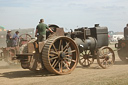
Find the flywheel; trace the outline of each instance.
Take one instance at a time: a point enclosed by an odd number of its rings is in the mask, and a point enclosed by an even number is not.
[[[56,74],[66,74],[70,73],[74,70],[77,65],[78,62],[79,52],[78,48],[76,44],[71,38],[63,36],[57,36],[59,37],[55,36],[57,37],[53,37],[48,40],[44,46],[44,47],[42,51],[42,57],[43,63],[46,69],[50,72]]]

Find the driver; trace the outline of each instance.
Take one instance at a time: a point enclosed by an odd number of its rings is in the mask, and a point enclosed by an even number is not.
[[[47,29],[51,32],[53,33],[53,31],[49,28],[48,27],[45,23],[44,25],[44,19],[40,19],[40,21],[36,28],[35,37],[37,37],[38,42],[40,42],[46,40],[46,29]]]
[[[128,40],[128,23],[124,29],[124,36],[125,40]]]

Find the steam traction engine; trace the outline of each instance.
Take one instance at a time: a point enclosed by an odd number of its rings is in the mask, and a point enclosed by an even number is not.
[[[22,46],[21,53],[19,54],[17,54],[17,59],[19,59],[21,63],[22,68],[26,69],[30,69],[32,71],[44,70],[46,69],[50,72],[56,74],[66,74],[70,73],[74,70],[77,65],[78,61],[79,61],[82,66],[89,66],[91,65],[96,57],[99,64],[102,68],[107,68],[107,66],[111,66],[114,62],[115,58],[114,53],[111,48],[107,47],[108,43],[108,39],[107,34],[108,32],[106,27],[101,27],[87,28],[83,28],[75,29],[74,32],[64,33],[63,29],[55,25],[50,25],[49,27],[55,30],[54,31],[53,35],[47,32],[47,40],[42,42],[38,42],[35,40],[30,41],[28,44]],[[80,58],[79,56],[80,54]]]
[[[94,62],[94,58],[95,60],[96,58],[99,65],[100,66],[105,69],[106,68],[112,65],[113,65],[113,64],[115,60],[115,56],[113,50],[109,47],[108,46],[108,31],[107,27],[104,27],[96,26],[92,28],[82,27],[84,28],[75,29],[74,32],[71,33],[71,36],[77,44],[77,45],[79,48],[80,55],[79,57],[79,61],[80,65],[85,66],[83,67],[88,67]]]
[[[14,64],[18,64],[19,62],[15,59],[14,58],[16,57],[16,53],[19,53],[20,47],[24,44],[28,43],[31,39],[31,36],[28,34],[21,34],[19,37],[19,39],[18,46],[14,47],[10,47],[0,48],[0,60],[4,60],[6,62],[11,65]]]
[[[128,63],[128,51],[127,53],[128,49],[128,43],[127,45],[128,41],[128,40],[122,39],[118,40],[118,43],[115,44],[115,48],[117,48],[117,52],[120,59],[125,62]]]

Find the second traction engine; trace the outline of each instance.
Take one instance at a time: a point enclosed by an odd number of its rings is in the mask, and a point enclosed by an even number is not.
[[[78,46],[80,54],[79,61],[79,62],[82,66],[87,67],[91,65],[94,61],[94,59],[97,59],[98,64],[103,68],[106,68],[110,66],[114,63],[115,59],[115,56],[113,50],[109,47],[108,46],[108,28],[106,27],[100,27],[98,24],[98,27],[96,23],[95,27],[89,28],[85,27],[79,28],[74,30],[74,33],[72,30],[71,33],[67,34],[69,36],[75,41]]]
[[[74,32],[71,33],[71,37],[74,39],[78,46],[81,53],[83,50],[93,50],[97,48],[99,48],[103,46],[108,46],[108,31],[107,27],[97,27],[91,28],[83,27],[81,28],[75,29]]]

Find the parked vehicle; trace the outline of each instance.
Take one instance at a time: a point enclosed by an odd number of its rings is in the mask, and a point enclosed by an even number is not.
[[[121,39],[124,38],[124,35],[113,35],[111,40],[112,42],[116,42]]]

